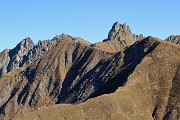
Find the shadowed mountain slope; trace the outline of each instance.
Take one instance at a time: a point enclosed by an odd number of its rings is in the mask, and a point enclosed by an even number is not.
[[[56,103],[62,87],[62,83],[66,82],[69,78],[68,84],[64,86],[63,87],[67,91],[75,87],[79,80],[89,72],[100,60],[112,58],[114,54],[104,52],[93,48],[82,43],[82,44],[71,40],[68,40],[57,43],[59,44],[51,50],[41,58],[40,58],[28,66],[18,70],[14,70],[3,76],[0,80],[0,84],[2,87],[0,88],[1,94],[1,99],[0,103],[1,107],[0,110],[2,114],[7,115],[12,115],[16,113],[20,107],[30,107],[34,108],[42,106]],[[70,75],[73,79],[69,79]],[[84,95],[83,101],[86,96]]]
[[[125,54],[118,60],[123,61],[116,65],[117,74],[107,75],[112,77],[105,83],[102,85],[106,86],[102,92],[99,88],[100,94],[95,95],[99,95],[105,93],[114,92],[111,94],[106,94],[89,100],[83,103],[76,105],[55,105],[48,107],[43,107],[31,113],[24,113],[24,117],[16,115],[16,119],[20,120],[23,119],[27,120],[34,119],[38,120],[43,119],[68,119],[72,120],[87,119],[100,119],[104,120],[109,119],[118,120],[116,119],[127,120],[127,119],[134,120],[179,120],[180,116],[180,93],[179,89],[180,83],[179,84],[180,78],[180,53],[176,51],[180,51],[180,46],[173,44],[168,43],[152,37],[149,37],[145,39],[136,43],[125,50],[122,54]],[[89,84],[83,84],[89,88]],[[69,97],[66,102],[72,99]],[[134,65],[136,67],[129,67]],[[76,93],[72,96],[75,97]],[[74,91],[71,92],[73,95]],[[127,73],[129,75],[126,77]],[[129,73],[127,72],[132,71]]]
[[[3,118],[7,119],[14,118],[15,114],[17,119],[23,116],[27,119],[34,117],[34,119],[61,119],[115,119],[120,118],[125,120],[130,119],[148,120],[155,119],[159,120],[168,118],[168,119],[172,118],[178,120],[180,108],[179,103],[179,73],[180,53],[179,55],[180,46],[162,41],[156,38],[148,37],[138,41],[122,51],[114,53],[111,53],[100,50],[83,43],[76,42],[72,40],[67,40],[59,42],[54,48],[50,50],[42,57],[27,66],[17,70],[12,71],[0,78],[1,92],[0,111]],[[77,105],[57,105],[49,107],[51,105],[58,104],[61,103],[81,103]],[[40,110],[31,113],[29,112],[40,107]],[[92,97],[94,99],[87,100]]]

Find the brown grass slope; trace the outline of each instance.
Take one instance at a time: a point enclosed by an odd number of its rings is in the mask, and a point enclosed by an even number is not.
[[[180,54],[178,51],[180,50],[180,46],[165,42],[159,40],[155,38],[149,37],[142,41],[135,44],[126,50],[133,49],[137,45],[144,46],[143,52],[147,52],[149,49],[153,49],[147,53],[147,54],[136,67],[133,72],[129,75],[126,83],[123,87],[119,87],[114,93],[110,94],[106,94],[89,100],[83,103],[76,105],[55,105],[48,107],[43,107],[38,110],[31,113],[27,113],[24,117],[16,117],[20,120],[23,119],[27,120],[34,119],[38,120],[43,119],[51,119],[57,120],[70,119],[74,120],[85,119],[100,119],[104,120],[111,119],[118,120],[116,119],[127,120],[179,120],[180,116],[180,93],[179,89],[180,83]],[[131,59],[131,62],[129,62],[129,65],[135,61],[135,59]],[[121,81],[121,77],[118,77],[119,81]],[[129,57],[134,55],[130,54]],[[140,53],[135,55],[138,56]]]
[[[0,102],[0,111],[3,119],[14,119],[14,116],[19,119],[82,119],[130,119],[134,120],[155,119],[159,120],[164,119],[179,119],[179,83],[179,72],[180,54],[178,53],[180,46],[164,42],[152,37],[147,38],[137,42],[123,51],[122,52],[110,53],[99,50],[89,46],[68,40],[61,42],[41,58],[28,66],[18,70],[13,71],[0,78],[0,99],[2,99]],[[77,105],[52,105],[56,103],[82,103]],[[29,112],[39,108],[40,110],[33,112]]]

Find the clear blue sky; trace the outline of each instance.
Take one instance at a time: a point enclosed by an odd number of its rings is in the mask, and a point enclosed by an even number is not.
[[[150,35],[158,37],[162,39],[167,37],[172,34],[180,34],[180,0],[70,0],[7,0],[1,0],[0,7],[0,51],[6,48],[12,48],[23,39],[27,37],[31,37],[36,44],[38,40],[50,39],[57,35],[63,33],[71,35],[77,37],[81,37],[94,43],[94,42],[101,41],[106,38],[108,33],[112,26],[114,22],[118,21],[122,23],[126,22],[130,27],[133,33],[138,34],[142,34],[146,36]]]

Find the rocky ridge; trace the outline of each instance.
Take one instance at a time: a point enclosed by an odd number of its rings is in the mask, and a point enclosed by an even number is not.
[[[175,43],[176,44],[180,44],[180,35],[175,35],[177,36],[174,35],[173,35],[169,36],[169,37],[165,39],[165,41]]]
[[[15,48],[11,49],[7,49],[0,53],[0,76],[4,75],[5,73],[9,72],[14,69],[17,69],[24,66],[29,64],[35,60],[41,57],[48,51],[52,48],[57,45],[57,43],[61,41],[70,39],[79,43],[82,43],[87,45],[91,45],[91,46],[104,51],[111,52],[117,52],[124,49],[126,47],[133,44],[135,42],[144,38],[143,35],[133,35],[129,26],[126,26],[125,22],[123,25],[118,22],[115,22],[110,31],[108,35],[108,38],[101,42],[93,44],[81,38],[78,38],[72,37],[68,35],[63,34],[61,35],[55,35],[57,36],[50,40],[41,40],[35,45],[30,37],[28,37],[22,40]]]
[[[92,44],[86,41],[81,38],[75,38],[68,35],[62,34],[63,35],[58,35],[51,40],[45,40],[41,41],[41,40],[35,45],[30,37],[23,39],[15,48],[11,49],[12,50],[7,49],[0,53],[0,76],[1,76],[10,71],[14,69],[17,69],[24,66],[29,64],[35,60],[41,57],[48,51],[52,48],[57,45],[58,42],[65,40],[69,40],[69,39],[73,40],[77,42],[81,41],[80,43],[88,44]]]

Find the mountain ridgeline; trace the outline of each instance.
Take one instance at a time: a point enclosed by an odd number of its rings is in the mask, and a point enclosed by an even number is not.
[[[23,40],[13,49],[7,49],[0,53],[0,119],[33,120],[55,120],[59,119],[66,120],[94,120],[98,119],[107,120],[128,120],[180,120],[180,92],[179,88],[180,84],[180,47],[178,43],[179,37],[171,36],[164,41],[154,37],[145,37],[142,35],[134,35],[128,25],[115,22],[106,39],[101,42],[93,44],[81,38],[72,37],[64,34],[58,35],[51,40],[40,41],[35,46],[30,37]]]
[[[58,42],[70,39],[77,42],[80,41],[86,43],[87,45],[91,43],[80,38],[75,38],[68,35],[62,34],[63,35],[58,35],[51,40],[44,40],[42,41],[40,40],[37,45],[34,45],[34,44],[30,37],[28,37],[24,39],[14,48],[10,50],[9,49],[5,49],[4,51],[0,53],[0,76],[1,76],[6,73],[14,69],[17,69],[24,66],[29,64],[35,60],[41,57],[48,51],[52,48],[57,45]]]

